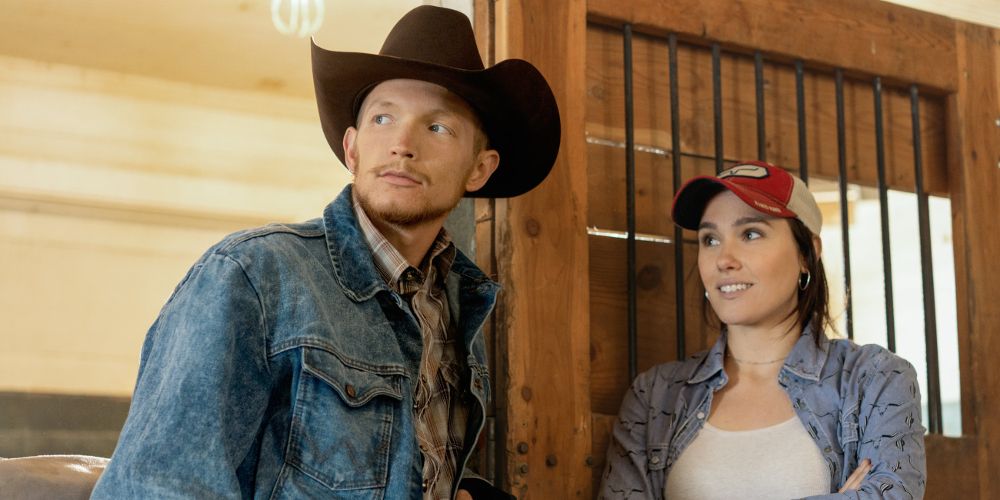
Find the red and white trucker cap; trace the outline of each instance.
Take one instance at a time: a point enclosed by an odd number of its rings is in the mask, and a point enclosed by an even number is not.
[[[687,229],[697,230],[707,203],[717,194],[725,189],[732,192],[748,205],[760,212],[774,217],[797,218],[815,235],[819,235],[822,224],[822,216],[815,199],[801,179],[790,174],[781,168],[761,161],[748,161],[739,164],[714,176],[700,176],[691,179],[679,190],[673,202],[672,215],[675,224]]]

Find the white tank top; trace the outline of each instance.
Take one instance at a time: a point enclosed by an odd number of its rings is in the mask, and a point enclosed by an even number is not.
[[[829,470],[818,448],[797,417],[793,417],[785,422],[768,427],[745,431],[727,431],[716,428],[706,421],[701,431],[682,453],[669,472],[665,486],[665,498],[671,500],[789,499],[830,493],[831,481]]]

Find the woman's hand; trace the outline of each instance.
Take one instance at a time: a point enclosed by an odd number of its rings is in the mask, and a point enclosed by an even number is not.
[[[844,493],[848,491],[853,491],[859,488],[864,478],[872,468],[871,461],[868,459],[864,459],[848,478],[844,484],[837,493]]]
[[[456,500],[473,500],[471,495],[467,490],[461,489],[460,489],[457,494],[456,496]]]

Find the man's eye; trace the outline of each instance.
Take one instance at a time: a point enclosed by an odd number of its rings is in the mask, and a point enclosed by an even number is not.
[[[701,242],[703,246],[714,246],[718,244],[718,239],[711,235],[706,235],[701,238]]]
[[[433,132],[438,133],[442,133],[446,134],[451,133],[450,129],[449,129],[445,126],[441,124],[433,124],[428,128]]]
[[[389,122],[389,118],[388,115],[381,114],[379,115],[375,115],[373,119],[373,123],[381,125],[381,124],[385,124]]]

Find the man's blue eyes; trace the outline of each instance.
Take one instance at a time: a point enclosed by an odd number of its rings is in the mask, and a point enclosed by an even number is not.
[[[376,115],[371,119],[374,124],[381,125],[387,124],[391,122],[390,116],[382,114]],[[450,129],[444,125],[435,123],[429,126],[428,129],[429,130],[436,133],[451,133],[451,129]]]

